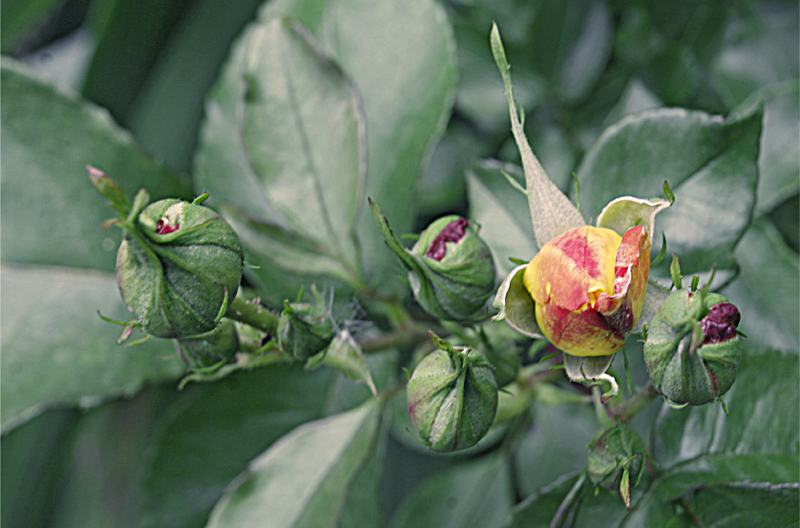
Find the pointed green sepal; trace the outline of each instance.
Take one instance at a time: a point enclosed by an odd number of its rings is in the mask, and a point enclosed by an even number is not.
[[[86,166],[91,183],[100,193],[110,201],[109,205],[119,214],[121,218],[126,218],[130,212],[131,206],[129,199],[122,189],[114,180],[110,178],[101,170],[91,166]]]
[[[659,199],[649,200],[630,197],[622,197],[614,200],[605,207],[598,217],[597,226],[611,229],[622,236],[629,228],[640,225],[644,225],[652,237],[654,230],[655,216],[661,211],[669,207],[672,203]]]
[[[528,197],[534,232],[537,244],[541,247],[550,240],[572,228],[585,226],[586,223],[578,210],[550,179],[534,154],[524,134],[523,123],[514,99],[509,66],[498,28],[493,24],[490,37],[490,42],[495,61],[503,78],[508,103],[513,135],[520,152],[526,180],[526,193]]]

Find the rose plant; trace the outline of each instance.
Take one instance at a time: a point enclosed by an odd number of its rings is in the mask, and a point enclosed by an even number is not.
[[[2,353],[0,357],[3,523],[9,526],[335,527],[684,527],[797,525],[800,508],[799,286],[797,228],[800,119],[798,112],[797,6],[777,1],[690,4],[574,0],[522,3],[419,0],[277,0],[258,2],[88,2],[5,3],[2,20]],[[82,28],[53,47],[45,46],[74,28],[77,19]]]

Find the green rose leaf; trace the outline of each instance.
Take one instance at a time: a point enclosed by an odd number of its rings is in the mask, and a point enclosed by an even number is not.
[[[169,400],[166,409],[154,418],[153,434],[148,437],[146,446],[148,455],[144,460],[142,527],[181,526],[204,526],[213,507],[236,476],[247,468],[249,462],[282,437],[304,423],[341,412],[349,411],[373,397],[363,384],[352,383],[333,369],[324,367],[311,371],[305,370],[299,362],[288,365],[275,365],[246,372],[241,371],[215,383],[189,384],[179,393],[168,387],[166,396]],[[397,362],[391,353],[369,354],[369,366],[379,389],[384,390],[396,383]],[[204,460],[202,464],[187,463],[187,444],[192,446],[191,459]],[[372,456],[367,468],[357,479],[354,488],[375,462]],[[362,497],[354,490],[347,494],[353,501]]]
[[[143,526],[203,526],[212,508],[230,482],[257,456],[267,447],[298,426],[321,417],[324,408],[329,405],[327,389],[336,383],[329,368],[308,373],[296,364],[257,369],[251,372],[240,372],[213,384],[189,384],[179,393],[170,394],[167,409],[155,418],[155,433],[148,438],[143,483]],[[205,461],[202,465],[186,463],[186,445],[193,445],[193,455]],[[224,457],[217,456],[220,451],[226,452]]]
[[[105,22],[91,67],[90,78],[84,85],[84,94],[110,109],[132,133],[146,150],[163,159],[170,166],[183,173],[191,172],[200,127],[204,114],[204,103],[209,90],[219,75],[233,43],[242,31],[256,16],[261,0],[243,0],[235,2],[219,2],[215,0],[200,0],[190,3],[149,0],[118,0]],[[130,66],[121,71],[119,64]]]
[[[722,483],[703,486],[693,493],[692,500],[705,525],[710,527],[723,526],[758,526],[766,528],[780,528],[796,525],[798,521],[798,511],[800,507],[800,486],[796,483],[784,485],[774,485],[756,482],[749,483]]]
[[[728,107],[735,107],[762,87],[783,81],[796,80],[800,74],[800,63],[798,63],[797,34],[797,6],[790,4],[756,8],[748,16],[745,23],[740,19],[728,27],[725,45],[712,61],[710,74],[713,80],[714,87]],[[757,63],[759,67],[752,67]]]
[[[470,463],[461,464],[434,476],[418,485],[400,506],[389,523],[389,528],[411,528],[423,526],[435,526],[443,528],[480,528],[500,526],[511,510],[513,498],[510,485],[511,479],[507,464],[502,456],[496,454],[482,458]]]
[[[680,255],[682,267],[686,273],[707,272],[715,262],[721,270],[735,267],[733,249],[750,221],[755,203],[754,193],[758,179],[758,162],[762,115],[761,107],[755,106],[726,120],[700,112],[677,109],[652,110],[626,117],[606,130],[588,151],[577,173],[581,186],[581,206],[590,216],[599,215],[608,202],[621,196],[655,196],[666,179],[677,197],[675,203],[660,215],[652,238],[657,241],[665,232],[671,252]]]
[[[528,496],[549,485],[564,475],[584,469],[587,461],[587,447],[597,432],[598,426],[596,415],[590,406],[562,404],[558,405],[547,405],[537,401],[532,408],[533,419],[536,426],[529,429],[525,435],[515,453],[514,461],[522,496]],[[556,451],[551,448],[556,445],[560,447]]]
[[[366,194],[382,205],[397,232],[411,232],[415,215],[415,189],[430,150],[442,134],[449,118],[457,80],[456,48],[452,29],[442,6],[431,0],[281,0],[267,4],[264,15],[272,16],[277,13],[295,18],[311,30],[326,51],[340,64],[357,85],[366,119],[367,173]],[[395,273],[388,264],[393,260],[368,215],[362,215],[358,225],[358,236],[362,247],[366,275],[382,287]]]
[[[3,30],[0,44],[3,54],[9,54],[14,51],[14,47],[19,45],[31,31],[45,23],[59,7],[59,2],[55,0],[40,0],[34,1],[12,0],[4,2],[2,15],[3,19]]]
[[[53,459],[62,460],[69,447],[68,439],[79,414],[70,408],[46,413],[4,435],[2,439],[2,459],[0,459],[0,477],[7,482],[14,482],[14,486],[3,491],[2,504],[4,523],[15,526],[29,525],[35,527],[45,527],[52,513],[51,507],[63,489],[61,478],[62,466],[52,463]]]
[[[209,101],[195,168],[198,186],[209,191],[214,203],[220,205],[256,263],[302,274],[331,276],[352,284],[360,282],[360,260],[354,236],[356,220],[363,193],[365,172],[364,121],[354,88],[347,77],[331,58],[325,55],[309,33],[296,23],[280,18],[268,18],[251,27],[236,47]],[[240,111],[242,116],[238,127],[237,116]]]
[[[252,461],[248,470],[239,477],[216,505],[207,524],[208,528],[236,527],[243,528],[263,526],[265,519],[269,519],[273,527],[294,527],[315,526],[322,522],[333,525],[346,501],[352,482],[360,473],[375,447],[379,430],[382,405],[379,400],[373,399],[355,410],[303,425],[274,444],[259,457]]]
[[[105,316],[121,320],[130,319],[130,314],[120,298],[116,280],[110,275],[59,268],[16,267],[5,265],[2,269],[2,308],[5,314],[2,320],[2,384],[2,428],[3,434],[51,407],[65,405],[87,407],[94,406],[109,398],[136,393],[145,383],[178,378],[186,369],[170,341],[153,339],[131,348],[125,348],[115,344],[121,329],[104,321],[97,314],[98,310]],[[45,330],[31,333],[30,328],[40,328]]]
[[[764,98],[764,126],[759,157],[759,182],[756,194],[756,206],[755,215],[759,216],[770,211],[781,202],[797,193],[800,180],[800,109],[796,103],[800,92],[800,82],[794,80],[768,86],[756,92],[740,106],[744,108],[750,107],[759,98]]]
[[[429,0],[419,0],[412,4],[395,0],[310,2],[291,0],[271,3],[261,16],[262,21],[277,16],[293,16],[311,30],[327,54],[335,59],[355,82],[366,119],[365,147],[369,164],[366,192],[375,199],[386,203],[397,228],[405,232],[411,229],[414,209],[405,205],[411,202],[417,179],[428,151],[443,130],[450,111],[455,83],[455,50],[451,30],[441,7]],[[282,269],[277,273],[271,261],[258,262],[262,268],[253,272],[261,283],[270,285],[263,293],[281,301],[281,294],[275,292],[276,284],[286,288],[284,298],[295,294],[304,274],[344,276],[338,264],[320,256],[317,248],[282,228],[280,221],[264,209],[258,178],[249,167],[248,154],[230,138],[236,135],[236,102],[244,92],[244,82],[231,65],[209,103],[205,131],[196,165],[200,185],[210,190],[214,179],[225,173],[244,175],[227,191],[230,205],[272,221],[253,236],[262,243],[268,237],[274,237],[282,243],[271,248],[270,256],[280,249],[285,255],[280,262],[290,262],[291,277]],[[387,265],[392,259],[367,214],[362,216],[357,228],[367,275],[384,289],[394,271]],[[361,201],[350,211],[355,212]]]
[[[748,341],[761,346],[768,346],[780,350],[797,352],[800,347],[800,332],[797,322],[800,317],[800,308],[797,301],[800,296],[800,267],[797,254],[787,246],[773,224],[766,220],[758,220],[748,228],[735,250],[735,256],[740,268],[739,276],[721,292],[739,307],[742,317],[742,329],[748,336]]]
[[[98,309],[106,316],[122,320],[131,319],[112,277],[91,270],[113,271],[121,232],[99,230],[110,212],[103,197],[91,185],[86,175],[87,164],[115,173],[121,188],[131,196],[144,185],[157,197],[191,195],[188,184],[141,152],[128,134],[115,126],[105,111],[63,93],[31,76],[22,66],[4,58],[2,65],[2,173],[2,224],[14,236],[3,237],[2,253],[5,263],[57,265],[61,268],[4,266],[2,279],[6,314],[2,323],[3,347],[2,401],[3,433],[50,407],[60,405],[94,406],[105,399],[137,391],[145,383],[176,378],[184,371],[171,343],[152,341],[130,350],[115,345],[120,330],[97,317]],[[30,334],[31,324],[48,330]]]
[[[145,155],[134,143],[130,135],[115,125],[106,111],[66,94],[30,75],[21,64],[4,58],[2,62],[2,156],[2,223],[6,232],[15,235],[2,237],[2,257],[4,261],[96,269],[111,271],[115,269],[115,255],[122,234],[116,230],[103,231],[99,228],[110,215],[106,200],[89,184],[86,166],[90,165],[111,174],[130,197],[145,186],[155,199],[166,197],[190,197],[190,187],[174,173]]]

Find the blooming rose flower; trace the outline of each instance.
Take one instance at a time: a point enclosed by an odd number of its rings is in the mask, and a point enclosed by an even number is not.
[[[645,226],[635,226],[627,230],[623,236],[610,229],[586,226],[572,229],[545,244],[524,271],[523,282],[535,303],[535,316],[542,333],[557,347],[564,352],[575,356],[598,356],[614,354],[624,345],[625,335],[633,329],[641,314],[650,267],[650,239]]]

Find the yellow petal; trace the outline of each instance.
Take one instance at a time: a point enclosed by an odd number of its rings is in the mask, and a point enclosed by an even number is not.
[[[553,303],[564,310],[575,311],[588,303],[594,303],[602,293],[614,294],[614,269],[616,253],[622,239],[617,233],[609,229],[587,226],[573,229],[553,239],[545,245],[529,264],[524,273],[523,282],[537,304]]]

